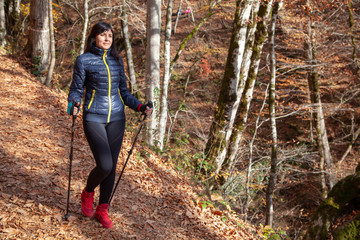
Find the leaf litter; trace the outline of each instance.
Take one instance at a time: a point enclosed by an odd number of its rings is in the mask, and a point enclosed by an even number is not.
[[[114,225],[113,229],[104,229],[96,220],[83,217],[80,208],[80,197],[87,175],[94,166],[94,161],[82,130],[81,114],[77,117],[74,145],[74,157],[72,169],[70,208],[68,221],[63,220],[66,207],[71,129],[71,117],[66,114],[67,96],[65,92],[49,89],[41,84],[18,63],[5,55],[3,50],[0,54],[0,142],[0,239],[148,239],[212,239],[260,239],[259,230],[229,213],[203,209],[197,205],[199,187],[193,186],[181,175],[152,154],[145,158],[135,160],[134,153],[127,166],[125,173],[114,197],[109,213]],[[125,138],[118,165],[118,175],[132,143],[132,138]],[[221,218],[224,214],[229,218],[225,223]],[[138,142],[134,150],[139,146],[142,142]],[[97,202],[98,195],[94,196]]]

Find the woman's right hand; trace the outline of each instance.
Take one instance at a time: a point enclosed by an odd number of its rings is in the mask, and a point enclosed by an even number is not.
[[[79,111],[79,109],[80,103],[78,102],[69,102],[68,105],[67,109],[67,113],[70,115],[77,115]]]

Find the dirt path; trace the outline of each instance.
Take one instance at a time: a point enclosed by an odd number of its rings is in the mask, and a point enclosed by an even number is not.
[[[15,61],[8,58],[2,53],[0,57],[0,160],[0,239],[171,239],[257,239],[257,234],[255,229],[226,212],[222,213],[229,218],[226,222],[222,222],[222,217],[213,213],[212,209],[201,209],[197,204],[200,200],[194,190],[183,177],[152,155],[139,159],[135,149],[113,201],[110,214],[115,226],[109,230],[103,229],[97,221],[83,217],[80,210],[80,194],[84,184],[84,180],[94,163],[81,129],[81,115],[76,122],[76,132],[74,150],[73,173],[71,189],[70,221],[63,221],[67,192],[71,118],[65,113],[66,105],[66,93],[48,89],[40,84]],[[119,160],[119,170],[127,155],[132,139],[126,138]]]

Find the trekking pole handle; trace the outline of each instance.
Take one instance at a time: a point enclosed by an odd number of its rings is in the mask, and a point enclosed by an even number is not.
[[[80,110],[80,103],[78,103],[74,101],[72,103],[71,101],[70,109],[68,109],[68,113],[73,116],[74,120],[78,114]],[[75,112],[75,106],[77,110]]]
[[[149,100],[145,105],[146,107],[153,108],[153,102]],[[141,115],[147,116],[144,111]],[[142,120],[145,120],[145,116],[144,119]]]

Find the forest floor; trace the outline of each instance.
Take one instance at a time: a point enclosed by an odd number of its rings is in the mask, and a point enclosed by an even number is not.
[[[74,147],[74,159],[72,164],[71,195],[68,221],[63,220],[66,208],[72,119],[66,113],[66,95],[63,91],[52,90],[42,85],[15,60],[7,57],[3,50],[0,55],[0,143],[0,239],[204,239],[261,239],[259,230],[237,218],[228,210],[220,210],[213,207],[203,207],[202,199],[198,193],[198,187],[192,185],[169,165],[164,163],[150,152],[142,157],[137,148],[144,148],[140,140],[136,145],[121,182],[114,197],[109,213],[114,225],[113,229],[104,229],[97,221],[82,216],[80,208],[80,195],[87,175],[94,166],[94,161],[82,131],[82,114],[76,119]],[[131,146],[134,133],[127,132],[119,159],[118,170],[120,170]]]

